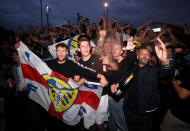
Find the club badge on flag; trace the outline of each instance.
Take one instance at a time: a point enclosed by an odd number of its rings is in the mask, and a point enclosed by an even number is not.
[[[72,85],[69,85],[66,81],[62,80],[59,78],[53,76],[47,75],[42,75],[42,76],[47,82],[49,87],[48,88],[48,93],[53,105],[55,111],[59,113],[61,113],[65,111],[71,107],[76,99],[78,94],[78,89],[73,90],[71,86]]]
[[[96,115],[96,111],[99,105],[101,95],[102,91],[102,88],[96,85],[92,85],[86,84],[81,85],[74,82],[71,78],[67,78],[64,76],[52,70],[39,58],[31,51],[20,41],[20,47],[17,49],[19,54],[23,75],[30,98],[41,105],[45,109],[47,110],[49,114],[61,120],[65,123],[69,125],[74,125],[80,122],[83,117],[84,121],[84,125],[87,129],[91,126],[95,124]]]

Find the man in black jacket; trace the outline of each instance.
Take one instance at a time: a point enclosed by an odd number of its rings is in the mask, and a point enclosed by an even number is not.
[[[152,126],[153,114],[156,110],[158,105],[158,89],[157,89],[159,81],[161,78],[165,78],[173,76],[174,72],[174,69],[170,63],[167,58],[167,53],[166,48],[163,42],[158,38],[157,39],[159,43],[155,47],[155,49],[156,53],[161,63],[161,67],[154,67],[149,64],[150,58],[151,58],[150,53],[145,47],[141,47],[137,52],[137,55],[138,63],[135,68],[133,72],[134,76],[134,79],[129,83],[128,88],[128,95],[125,95],[124,100],[124,109],[126,120],[128,126],[128,130],[131,131],[152,131]],[[116,92],[119,85],[120,84],[115,84],[111,86],[112,93]]]

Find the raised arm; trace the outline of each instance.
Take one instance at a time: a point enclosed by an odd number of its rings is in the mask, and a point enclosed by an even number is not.
[[[107,24],[106,25],[106,20],[104,14],[102,14],[103,25],[103,29],[106,30]]]
[[[138,28],[137,27],[137,31],[140,31],[143,27],[149,23],[149,20],[146,20],[145,23]]]
[[[174,76],[175,69],[173,64],[171,64],[169,60],[167,58],[167,51],[165,45],[161,40],[160,38],[157,38],[157,41],[161,44],[157,44],[155,47],[156,54],[158,58],[161,62],[160,70],[159,73],[159,77],[162,78],[167,78],[171,77],[170,78]]]
[[[162,65],[168,65],[169,64],[169,60],[167,58],[167,52],[165,44],[162,42],[160,38],[157,38],[157,41],[161,44],[156,44],[155,47],[156,54],[160,61],[161,61]]]

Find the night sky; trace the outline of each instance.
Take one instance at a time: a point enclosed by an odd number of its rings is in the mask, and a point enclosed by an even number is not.
[[[118,18],[120,23],[124,24],[127,23],[131,23],[137,27],[144,23],[145,19],[151,19],[163,21],[180,24],[186,24],[190,25],[190,0],[108,0],[109,4],[110,4],[109,9],[109,16],[112,18]],[[102,13],[106,13],[103,4],[106,0],[43,0],[43,16],[44,20],[43,21],[45,25],[46,23],[45,5],[49,5],[51,9],[49,13],[49,19],[50,23],[54,26],[59,26],[63,24],[65,20],[69,20],[75,22],[77,18],[76,15],[78,11],[84,18],[89,17],[91,22],[95,22],[97,18],[101,16]],[[0,0],[0,26],[9,29],[15,29],[20,24],[25,27],[28,25],[40,25],[40,0]]]

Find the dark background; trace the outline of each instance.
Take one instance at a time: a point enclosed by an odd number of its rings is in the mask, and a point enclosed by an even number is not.
[[[109,4],[109,17],[113,18],[117,17],[122,24],[130,23],[137,27],[144,23],[145,19],[151,19],[158,20],[180,24],[190,24],[190,0],[108,0]],[[89,17],[91,22],[95,22],[97,18],[101,16],[101,14],[106,12],[103,3],[107,0],[43,0],[43,19],[44,26],[46,23],[45,6],[48,5],[50,6],[51,10],[49,13],[49,19],[50,23],[54,26],[59,26],[63,24],[65,20],[69,20],[72,22],[76,22],[77,18],[76,15],[78,11],[84,18]],[[8,29],[15,29],[20,23],[23,27],[27,27],[29,25],[40,25],[40,0],[0,0],[0,26],[4,27]]]

